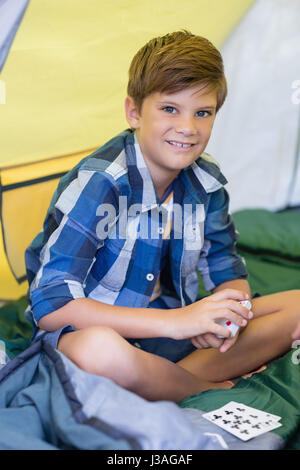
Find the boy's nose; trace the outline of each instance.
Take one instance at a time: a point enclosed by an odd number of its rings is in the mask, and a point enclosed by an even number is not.
[[[192,135],[196,134],[197,131],[196,126],[194,120],[190,118],[185,118],[187,119],[182,119],[177,123],[176,128],[176,132],[181,133],[188,136],[188,135]]]

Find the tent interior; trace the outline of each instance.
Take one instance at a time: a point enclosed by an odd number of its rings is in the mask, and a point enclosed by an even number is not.
[[[132,0],[97,1],[65,0],[0,0],[0,219],[1,227],[0,260],[0,339],[5,342],[8,357],[11,361],[29,346],[30,328],[24,317],[27,287],[24,251],[42,228],[47,209],[60,178],[82,159],[128,126],[125,119],[124,107],[129,63],[136,50],[152,37],[184,28],[208,38],[222,51],[228,87],[228,96],[217,116],[211,138],[206,150],[218,161],[227,179],[232,214],[240,236],[237,246],[248,266],[250,289],[263,295],[300,287],[300,123],[300,0],[201,0],[136,1]],[[291,448],[300,448],[299,425],[297,420],[286,430],[276,429],[283,449],[288,441]],[[182,406],[206,410],[216,408],[223,398],[212,391],[197,402],[195,397]],[[298,374],[285,397],[287,410],[299,415],[300,403],[295,397]],[[270,410],[270,401],[264,398],[274,392],[271,385],[256,400],[248,403],[260,404],[265,410]],[[258,380],[271,383],[268,369],[259,374],[261,379],[248,377],[249,397]],[[199,294],[206,293],[200,279]],[[234,389],[233,399],[238,400],[238,389]],[[291,364],[290,356],[283,365]],[[288,403],[288,393],[293,397]]]

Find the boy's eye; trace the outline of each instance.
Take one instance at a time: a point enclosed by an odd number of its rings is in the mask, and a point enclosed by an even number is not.
[[[177,111],[176,110],[174,107],[170,106],[166,106],[162,108],[165,112],[172,114],[173,114]]]
[[[170,114],[174,114],[178,112],[177,111],[175,107],[171,106],[165,106],[161,109],[166,112]],[[195,113],[197,117],[206,117],[212,114],[210,111],[209,111],[202,110]]]
[[[199,117],[208,117],[206,116],[211,115],[211,112],[207,111],[199,111],[195,114]]]

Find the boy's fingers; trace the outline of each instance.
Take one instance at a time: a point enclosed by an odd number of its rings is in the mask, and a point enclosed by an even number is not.
[[[190,340],[192,343],[196,348],[201,349],[209,348],[209,346],[204,339],[200,336],[197,336],[190,339]]]
[[[213,312],[212,316],[215,321],[220,321],[218,320],[224,319],[236,324],[237,325],[241,327],[244,327],[248,324],[247,319],[235,313],[232,310],[224,308],[223,309],[219,309],[215,312]]]
[[[220,338],[217,338],[214,334],[210,333],[208,333],[204,335],[205,340],[209,345],[209,347],[218,348],[220,347],[224,340]]]
[[[204,333],[206,334],[196,336],[190,339],[193,345],[198,348],[206,348],[204,349],[211,348],[219,348],[222,344],[224,340],[220,338],[217,338],[214,334],[210,333]]]
[[[234,300],[233,300],[224,301],[224,302],[223,306],[238,314],[247,319],[251,319],[253,316],[253,314],[251,310],[242,305],[238,302]]]
[[[233,338],[227,338],[229,339],[225,339],[225,340],[219,349],[220,352],[223,353],[227,352],[229,350],[233,343]]]
[[[215,301],[213,305],[217,309],[223,309],[221,310],[227,309],[247,319],[249,319],[253,318],[253,314],[252,311],[247,308],[238,302],[238,301],[230,299],[225,299],[223,300]]]
[[[227,328],[216,323],[214,323],[211,328],[210,330],[213,334],[223,337],[219,339],[230,338],[231,338],[231,331]]]

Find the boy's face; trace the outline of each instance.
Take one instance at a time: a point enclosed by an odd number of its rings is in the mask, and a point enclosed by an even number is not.
[[[180,171],[195,161],[204,150],[209,140],[211,133],[216,113],[217,99],[216,92],[207,93],[203,87],[193,87],[171,94],[166,94],[158,92],[153,93],[144,99],[140,113],[132,98],[128,97],[125,102],[127,122],[136,130],[139,143],[148,168],[156,186],[159,182],[172,181]]]

